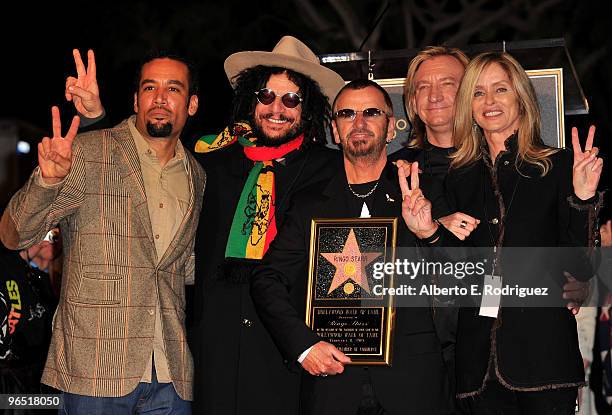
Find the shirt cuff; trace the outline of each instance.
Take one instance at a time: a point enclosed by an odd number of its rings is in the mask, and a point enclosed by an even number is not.
[[[57,183],[51,184],[46,183],[42,177],[42,174],[39,166],[37,166],[34,171],[34,183],[39,186],[43,188],[50,189],[54,189],[60,187],[64,184],[65,180],[65,178],[61,180],[61,181]]]
[[[597,206],[599,209],[601,202],[603,199],[604,192],[600,191],[597,191],[594,196],[586,200],[581,199],[573,193],[567,198],[567,199],[570,204],[570,206],[578,210],[587,210],[593,205]]]
[[[300,355],[297,360],[300,364],[303,362],[311,350],[314,346],[312,346],[307,349],[301,354]]]

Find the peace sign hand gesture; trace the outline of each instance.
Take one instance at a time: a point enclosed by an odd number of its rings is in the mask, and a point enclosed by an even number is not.
[[[411,164],[409,172],[411,185],[409,189],[407,180],[405,166],[398,167],[398,178],[403,200],[402,205],[402,216],[407,226],[419,239],[423,239],[432,235],[437,229],[438,225],[433,221],[431,213],[431,202],[426,199],[419,187],[418,166],[418,161]]]
[[[72,143],[77,133],[79,122],[79,117],[75,116],[65,137],[61,137],[61,126],[60,113],[58,107],[53,106],[51,111],[52,113],[52,122],[53,138],[44,137],[38,145],[38,161],[43,181],[48,184],[54,184],[59,182],[64,179],[71,169],[72,159]]]
[[[102,115],[104,111],[99,94],[99,90],[96,77],[96,66],[94,52],[90,49],[88,52],[88,63],[86,69],[78,49],[73,49],[73,54],[77,72],[77,77],[70,76],[66,79],[65,96],[68,101],[73,101],[76,109],[79,114],[87,118],[96,118]]]
[[[587,200],[595,195],[603,168],[603,160],[597,157],[598,151],[598,147],[593,147],[593,143],[595,131],[595,126],[590,126],[585,146],[583,152],[580,144],[577,127],[572,128],[572,142],[574,159],[573,164],[573,187],[575,195],[582,200]]]

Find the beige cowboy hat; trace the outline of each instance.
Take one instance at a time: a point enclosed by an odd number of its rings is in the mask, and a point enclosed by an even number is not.
[[[341,76],[332,70],[321,65],[317,56],[304,43],[292,36],[283,36],[271,52],[261,51],[245,51],[232,54],[225,60],[224,67],[227,76],[232,86],[235,87],[235,76],[245,69],[259,65],[286,68],[307,76],[318,83],[331,104],[339,91],[345,83]]]

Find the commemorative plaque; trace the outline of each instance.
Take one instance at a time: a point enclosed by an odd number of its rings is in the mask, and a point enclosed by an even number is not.
[[[312,219],[311,230],[308,285],[306,311],[306,324],[318,335],[326,341],[333,344],[351,358],[354,364],[383,365],[391,365],[394,316],[392,297],[384,295],[380,288],[392,286],[393,274],[376,275],[375,270],[381,268],[383,263],[394,261],[394,251],[396,240],[397,217],[358,219]]]

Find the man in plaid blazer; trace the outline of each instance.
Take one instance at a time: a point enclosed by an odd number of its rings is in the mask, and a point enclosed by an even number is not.
[[[185,286],[193,276],[193,246],[205,183],[205,172],[178,140],[187,118],[197,112],[196,82],[188,64],[176,57],[158,56],[145,62],[141,69],[138,91],[134,95],[135,115],[113,128],[75,136],[80,121],[75,117],[67,134],[62,138],[58,108],[52,108],[53,136],[44,138],[38,146],[38,165],[24,187],[14,195],[0,222],[0,237],[9,249],[24,249],[40,241],[49,229],[59,224],[63,233],[64,267],[60,300],[53,324],[53,336],[42,381],[65,392],[65,413],[132,413],[168,405],[173,413],[190,413],[193,365],[185,337]],[[88,67],[95,77],[95,67]]]

